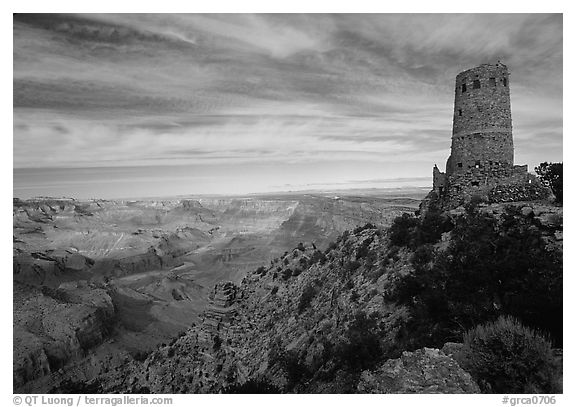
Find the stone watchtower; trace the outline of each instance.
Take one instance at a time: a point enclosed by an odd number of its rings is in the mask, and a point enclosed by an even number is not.
[[[519,200],[524,197],[515,192],[504,197],[503,190],[510,191],[510,188],[501,188],[506,185],[517,190],[520,185],[525,191],[528,186],[538,181],[527,172],[527,166],[514,166],[514,155],[510,95],[510,82],[508,68],[499,62],[495,64],[484,64],[462,72],[456,75],[453,126],[451,144],[451,154],[446,163],[446,173],[441,172],[435,165],[433,172],[433,190],[440,198],[444,207],[453,207],[464,202],[473,195],[479,195],[488,200],[502,201]]]
[[[514,159],[510,97],[509,78],[508,68],[504,65],[499,63],[495,65],[483,64],[478,67],[467,70],[457,75],[456,83],[452,138],[451,155],[447,162],[446,169],[447,175],[466,172],[473,168],[497,167],[499,166],[512,167]]]

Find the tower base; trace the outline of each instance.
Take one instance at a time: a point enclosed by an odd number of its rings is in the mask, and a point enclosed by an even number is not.
[[[491,204],[505,202],[549,200],[552,195],[551,190],[543,185],[535,175],[528,173],[527,165],[516,165],[507,167],[493,168],[473,168],[465,172],[448,175],[439,171],[436,165],[433,170],[433,189],[424,200],[421,206],[421,212],[425,212],[433,202],[440,210],[449,210],[468,203],[475,196],[483,202]]]

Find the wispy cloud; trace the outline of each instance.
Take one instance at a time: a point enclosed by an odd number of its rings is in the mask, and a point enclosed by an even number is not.
[[[517,156],[533,164],[562,158],[562,15],[441,15],[248,15],[92,14],[88,15],[14,15],[14,167],[82,167],[180,164],[207,164],[312,163],[325,167],[409,162],[426,172],[433,162],[442,163],[449,154],[454,78],[459,71],[481,63],[502,60],[512,71],[512,104]],[[535,140],[545,137],[545,158]],[[402,167],[391,167],[392,177],[403,173]]]

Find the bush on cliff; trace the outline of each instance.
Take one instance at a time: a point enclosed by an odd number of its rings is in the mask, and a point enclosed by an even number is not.
[[[389,230],[389,236],[391,244],[395,246],[407,246],[411,244],[413,237],[414,232],[419,225],[419,219],[407,213],[403,213],[400,217],[395,218]]]
[[[298,308],[298,313],[300,314],[306,310],[310,305],[312,301],[312,300],[316,294],[317,293],[315,287],[311,284],[307,284],[309,285],[306,285],[299,299]]]
[[[535,167],[535,171],[544,185],[550,187],[556,198],[556,202],[563,204],[563,163],[553,163],[543,162],[539,166]]]
[[[367,316],[363,311],[358,311],[355,315],[346,332],[345,336],[345,340],[337,343],[334,350],[334,357],[337,362],[337,364],[349,370],[358,371],[373,367],[380,359],[383,353],[380,344],[379,329],[377,323],[378,315],[376,314]]]
[[[493,320],[501,315],[514,315],[528,325],[549,333],[557,346],[562,346],[562,258],[547,249],[541,232],[533,223],[533,219],[520,216],[511,208],[499,222],[494,216],[475,210],[457,218],[448,248],[437,252],[432,245],[420,245],[412,256],[413,272],[400,278],[389,294],[388,299],[410,306],[412,318],[402,331],[400,339],[407,348],[414,349],[424,346],[440,346],[447,341],[457,341],[465,331],[481,323]]]
[[[448,217],[437,210],[429,210],[422,219],[405,213],[395,219],[389,230],[389,237],[392,245],[414,249],[423,244],[435,243],[439,241],[443,233],[450,231],[453,227],[451,220]]]
[[[224,388],[223,393],[226,394],[277,394],[281,393],[281,389],[280,389],[267,381],[263,379],[251,379],[246,382],[240,385],[235,385]]]
[[[516,318],[500,316],[496,321],[477,326],[464,334],[464,345],[461,352],[461,364],[464,369],[470,372],[481,388],[484,393],[547,393],[558,392],[557,383],[557,368],[550,343],[545,337],[522,325]]]

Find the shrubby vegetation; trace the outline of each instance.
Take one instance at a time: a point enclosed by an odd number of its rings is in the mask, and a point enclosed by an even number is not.
[[[563,163],[553,163],[543,162],[539,166],[535,167],[535,171],[538,175],[542,183],[546,186],[550,187],[556,198],[556,202],[563,204]]]
[[[223,392],[225,394],[276,394],[281,393],[280,389],[263,379],[262,380],[252,379],[240,385],[236,385],[225,388]]]
[[[270,365],[276,365],[284,371],[287,382],[282,391],[301,391],[310,380],[324,383],[329,386],[335,385],[335,391],[343,393],[350,393],[355,392],[357,381],[362,370],[374,368],[385,356],[381,342],[383,332],[379,325],[380,315],[376,312],[369,315],[362,311],[357,311],[352,317],[342,334],[334,337],[326,336],[318,332],[309,338],[310,342],[317,341],[323,345],[323,351],[321,356],[308,365],[305,359],[306,353],[300,355],[296,349],[287,350],[282,346],[282,342],[279,337],[272,341],[269,348],[268,359]],[[300,298],[299,309],[305,310],[317,292],[314,285],[308,284]]]
[[[326,255],[322,252],[318,250],[315,250],[311,257],[310,262],[310,264],[314,264],[318,263],[321,265],[326,264],[324,263],[328,260],[327,259]]]
[[[458,362],[474,376],[484,392],[556,392],[555,366],[551,346],[562,346],[562,259],[558,254],[547,249],[538,220],[521,214],[519,207],[510,205],[503,214],[492,215],[482,209],[482,199],[474,196],[460,216],[444,214],[432,204],[422,218],[405,214],[395,220],[388,233],[390,245],[385,253],[374,242],[374,233],[361,233],[374,227],[367,225],[345,233],[323,253],[315,249],[311,254],[297,250],[298,256],[290,269],[285,267],[278,273],[285,279],[296,277],[315,264],[321,265],[330,262],[329,269],[335,270],[341,289],[348,294],[353,309],[360,309],[368,296],[364,288],[366,281],[376,283],[386,272],[385,296],[388,301],[408,307],[410,317],[406,320],[404,316],[394,329],[400,329],[396,341],[383,340],[391,331],[380,326],[381,315],[353,311],[337,336],[315,332],[308,340],[323,345],[312,361],[308,360],[306,352],[287,351],[279,345],[270,349],[269,362],[284,370],[287,383],[280,391],[302,391],[312,383],[322,383],[341,392],[354,392],[361,371],[373,368],[386,359],[398,357],[402,351],[419,349],[424,346],[440,348],[447,342],[465,342]],[[316,280],[306,284],[295,304],[304,324],[308,323],[313,314],[307,311],[320,291],[320,283]],[[280,392],[266,382],[253,382],[236,388],[234,392]],[[402,274],[391,274],[398,268],[397,261],[406,259],[408,254],[413,271],[407,274],[402,260]]]
[[[450,231],[453,227],[452,221],[449,217],[433,206],[430,209],[422,219],[418,217],[405,213],[395,219],[389,230],[389,236],[391,244],[397,246],[404,246],[415,249],[421,245],[435,243],[440,240],[443,233]]]
[[[433,214],[429,221],[416,219],[405,215],[395,221],[390,232],[391,242],[396,245],[410,247],[414,252],[412,259],[414,272],[400,279],[388,295],[388,299],[410,306],[412,319],[404,328],[399,339],[407,349],[414,349],[424,346],[441,347],[444,342],[459,341],[465,331],[481,323],[493,320],[502,315],[513,315],[529,326],[537,328],[550,334],[556,346],[562,345],[562,259],[547,250],[540,230],[533,224],[533,220],[519,215],[517,207],[509,207],[500,222],[494,217],[478,210],[477,205],[469,205],[467,213],[455,219],[448,248],[439,252],[433,244],[451,224],[439,214]]]
[[[346,332],[344,340],[336,344],[334,348],[334,355],[337,365],[352,371],[359,371],[373,367],[380,359],[383,353],[380,344],[380,331],[377,323],[379,315],[375,313],[368,316],[362,311],[358,311],[355,315]]]
[[[469,331],[464,336],[464,346],[461,352],[461,364],[463,368],[470,372],[481,388],[483,392],[494,393],[555,393],[561,390],[557,386],[556,364],[553,354],[551,344],[546,338],[533,330],[522,325],[516,318],[500,316],[496,321],[477,326]]]
[[[306,285],[299,299],[298,308],[298,313],[301,314],[305,309],[309,307],[313,299],[317,292],[315,288],[312,284],[307,284],[309,285]]]

